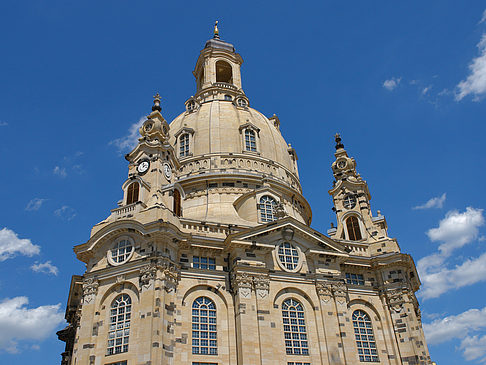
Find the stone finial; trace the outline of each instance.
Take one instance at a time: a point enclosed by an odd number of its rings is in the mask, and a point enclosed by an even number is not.
[[[341,137],[339,133],[336,133],[335,136],[336,147],[335,145],[336,150],[343,148],[344,148],[344,146],[341,141],[342,141]]]
[[[152,111],[161,111],[160,103],[161,99],[159,94],[157,91],[156,95],[153,96],[154,100],[153,103],[155,104],[152,107]]]
[[[217,25],[218,25],[218,20],[215,21],[214,30],[214,34],[213,38],[216,39],[220,39],[219,32]]]

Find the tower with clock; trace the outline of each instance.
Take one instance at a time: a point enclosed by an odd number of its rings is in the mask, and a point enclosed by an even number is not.
[[[216,25],[214,34],[201,51],[193,72],[196,81],[195,94],[181,104],[185,109],[169,124],[161,114],[160,95],[155,95],[152,110],[139,129],[140,136],[137,146],[125,156],[128,163],[128,177],[122,186],[123,197],[107,218],[93,227],[87,241],[74,247],[75,256],[87,266],[85,272],[72,277],[66,312],[68,326],[57,334],[66,344],[61,365],[355,365],[371,362],[392,365],[410,364],[427,365],[431,362],[421,323],[419,304],[415,295],[421,284],[411,256],[401,252],[396,239],[389,236],[385,218],[379,211],[374,216],[370,203],[371,197],[367,183],[356,171],[356,161],[348,156],[340,137],[336,135],[335,160],[331,167],[335,180],[330,190],[337,221],[326,233],[312,229],[312,209],[304,195],[298,171],[296,151],[284,138],[280,129],[280,119],[275,115],[268,118],[250,106],[250,100],[243,90],[240,70],[243,60],[232,44],[221,39]]]

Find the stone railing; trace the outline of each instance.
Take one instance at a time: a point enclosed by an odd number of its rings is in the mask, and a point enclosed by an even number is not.
[[[258,156],[250,156],[243,154],[220,154],[216,155],[205,155],[188,158],[183,160],[179,172],[179,178],[187,177],[205,172],[221,173],[228,172],[228,173],[249,172],[260,173],[284,182],[300,192],[302,191],[300,183],[295,174],[283,166],[279,164]]]
[[[349,253],[350,255],[359,256],[370,256],[370,254],[368,248],[368,244],[350,243],[346,242],[345,246],[349,251],[350,249]]]
[[[232,84],[227,83],[223,82],[217,82],[212,84],[214,85],[212,86],[221,88],[226,89],[227,89],[235,91],[237,90],[237,87]]]
[[[113,215],[117,217],[125,216],[127,215],[136,213],[140,211],[144,206],[145,205],[141,202],[137,202],[127,205],[111,210],[112,215]]]

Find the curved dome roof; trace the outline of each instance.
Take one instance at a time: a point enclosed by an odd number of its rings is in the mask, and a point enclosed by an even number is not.
[[[251,107],[238,107],[232,101],[224,100],[214,100],[201,104],[195,111],[182,113],[170,123],[171,136],[170,143],[176,147],[176,136],[185,128],[193,132],[192,155],[237,153],[241,154],[244,149],[244,133],[241,129],[252,128],[257,131],[257,154],[262,157],[275,162],[281,165],[297,176],[288,145],[275,124],[261,113]]]

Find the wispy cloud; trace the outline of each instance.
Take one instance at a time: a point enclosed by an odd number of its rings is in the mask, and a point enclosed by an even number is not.
[[[76,211],[72,208],[66,205],[65,205],[60,208],[54,211],[54,214],[58,217],[66,221],[71,221],[76,215]]]
[[[446,199],[446,193],[444,193],[439,197],[435,197],[430,199],[425,203],[424,204],[413,207],[412,209],[417,210],[429,209],[434,208],[442,208]]]
[[[481,24],[482,23],[486,22],[486,8],[483,12],[482,17],[479,23]]]
[[[459,349],[463,351],[464,358],[469,361],[477,359],[486,355],[486,335],[480,337],[474,334],[486,328],[486,307],[479,309],[470,309],[457,315],[452,315],[437,319],[429,323],[423,323],[424,331],[429,345],[435,345],[447,342],[453,339],[458,339],[462,340]],[[484,358],[480,361],[484,362],[486,359]]]
[[[390,79],[388,79],[383,82],[383,87],[388,90],[391,91],[395,89],[400,83],[402,79],[401,77],[397,78],[398,77],[393,77]]]
[[[55,167],[53,170],[54,175],[57,175],[63,178],[65,178],[67,175],[66,169],[64,167],[56,166]]]
[[[481,96],[486,95],[486,33],[483,34],[481,39],[477,46],[479,50],[479,56],[473,59],[468,67],[470,71],[468,77],[457,85],[457,90],[455,98],[458,102],[468,95],[472,95],[474,101],[479,101]]]
[[[0,127],[6,126],[9,124],[7,122],[1,121],[0,122]]]
[[[19,341],[32,340],[43,340],[52,335],[54,331],[64,320],[64,315],[60,308],[61,304],[40,306],[35,308],[27,308],[29,300],[24,296],[7,299],[0,302],[0,349],[12,353],[19,353],[18,346]]]
[[[52,265],[51,261],[48,261],[44,263],[39,263],[37,262],[31,266],[31,268],[34,272],[41,273],[51,274],[57,276],[59,271],[57,267],[53,265]]]
[[[123,137],[110,141],[108,145],[113,145],[117,147],[120,152],[132,149],[136,146],[140,137],[139,130],[146,118],[142,116],[137,122],[132,124],[128,130],[128,134]]]
[[[20,239],[17,234],[13,231],[7,228],[3,228],[0,232],[0,262],[14,257],[18,254],[24,255],[30,257],[36,255],[40,253],[40,246],[33,244],[30,239]]]
[[[47,201],[47,199],[39,198],[35,198],[31,200],[30,200],[25,208],[26,211],[38,211],[42,206],[45,201]]]
[[[423,94],[421,95],[425,95],[432,89],[432,85],[430,85],[428,86],[423,88],[421,93]]]
[[[438,251],[419,260],[417,266],[423,286],[418,294],[424,299],[435,298],[450,290],[474,284],[481,281],[486,280],[486,252],[474,259],[466,259],[463,263],[451,268],[447,268],[447,260],[452,254],[454,250],[479,239],[479,227],[483,226],[485,222],[482,209],[476,209],[469,206],[463,213],[456,210],[450,211],[446,214],[445,218],[441,220],[438,227],[430,229],[427,233],[429,239],[433,242],[440,242]]]

